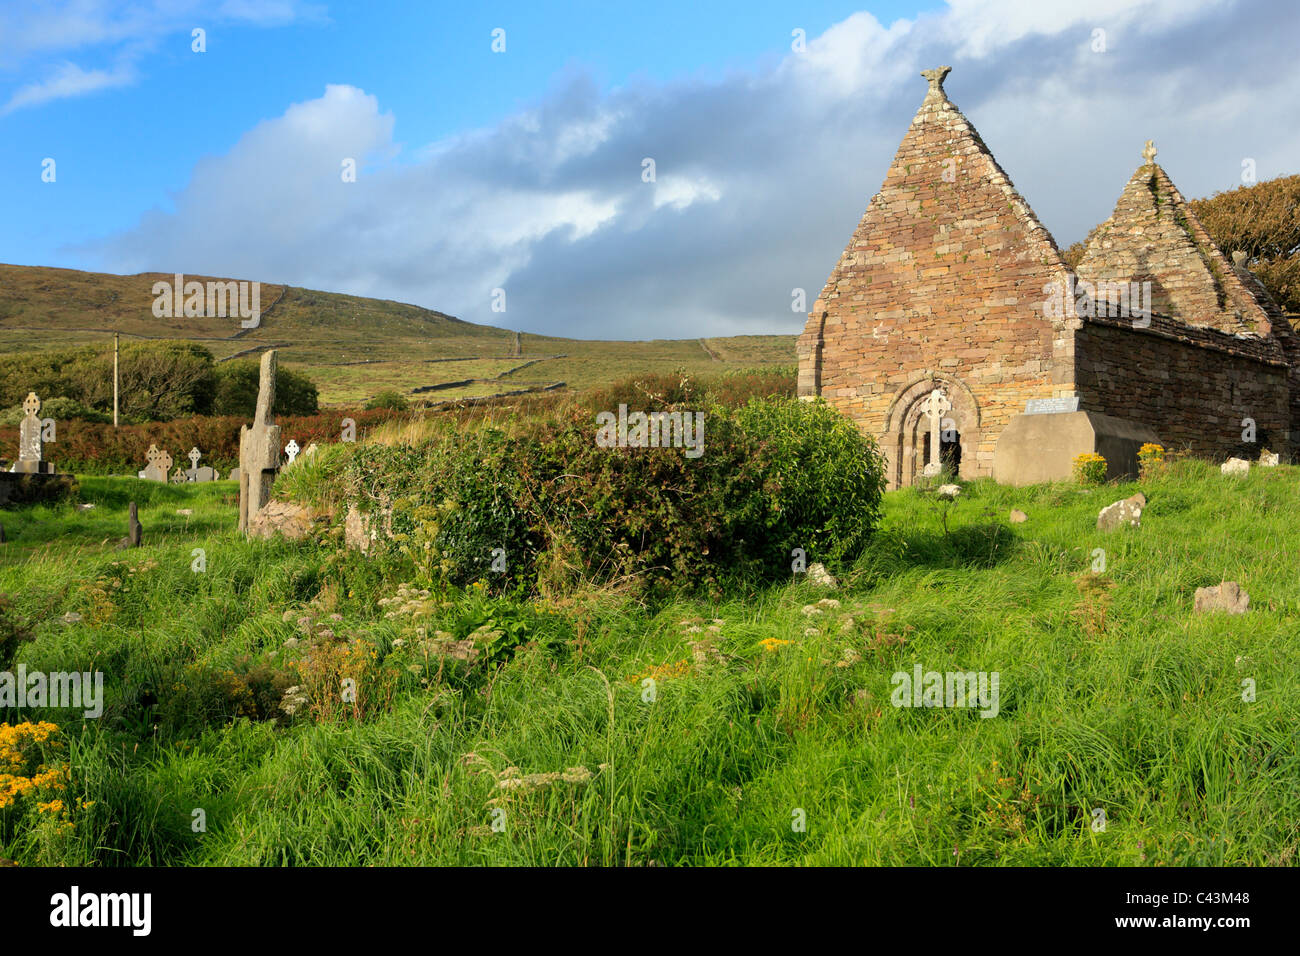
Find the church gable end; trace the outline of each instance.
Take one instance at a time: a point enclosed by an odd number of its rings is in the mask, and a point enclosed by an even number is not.
[[[952,407],[947,430],[960,435],[960,473],[967,477],[990,473],[997,434],[1008,419],[1023,410],[1028,399],[1073,393],[1073,340],[1069,316],[1047,317],[1044,288],[1068,274],[1056,244],[1012,185],[973,127],[942,91],[946,67],[924,73],[931,87],[900,145],[881,188],[871,202],[815,304],[799,342],[801,395],[820,395],[878,437],[889,460],[891,485],[908,484],[926,458],[929,438],[920,404],[931,391],[941,390]]]
[[[1238,454],[1255,458],[1264,448],[1289,454],[1291,437],[1300,421],[1300,371],[1295,366],[1300,344],[1268,298],[1257,293],[1253,277],[1224,257],[1164,170],[1154,162],[1155,148],[1148,142],[1144,163],[1126,185],[1111,217],[1094,231],[1077,271],[1080,282],[1135,288],[1149,282],[1148,314],[1093,309],[1084,319],[1075,339],[1078,388],[1083,408],[1140,422],[1157,432],[1166,445],[1216,459]]]
[[[1111,479],[1136,473],[1139,446],[1151,440],[1205,457],[1256,456],[1265,449],[1291,456],[1292,435],[1300,437],[1300,340],[1242,262],[1229,263],[1160,165],[1149,140],[1142,165],[1126,185],[1111,217],[1094,231],[1076,274],[1071,276],[1056,245],[971,126],[943,92],[946,67],[923,72],[931,85],[888,171],[811,311],[798,343],[800,396],[820,396],[879,439],[890,487],[912,484],[919,476],[948,469],[967,479],[987,475],[1016,484],[1069,477],[1075,455],[1104,452]]]

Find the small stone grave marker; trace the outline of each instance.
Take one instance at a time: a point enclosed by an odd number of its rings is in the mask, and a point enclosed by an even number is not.
[[[1137,528],[1141,526],[1140,519],[1147,502],[1145,495],[1140,492],[1127,499],[1115,502],[1102,509],[1099,513],[1097,521],[1097,529],[1103,531],[1112,531],[1124,526]]]
[[[1249,604],[1249,594],[1235,581],[1223,581],[1220,585],[1209,587],[1201,587],[1196,590],[1194,601],[1194,608],[1196,612],[1224,611],[1230,614],[1241,614],[1247,611]]]
[[[129,503],[128,534],[118,541],[117,550],[140,547],[142,542],[142,527],[139,521],[137,503],[133,501]]]
[[[159,450],[156,445],[151,444],[146,456],[148,463],[144,471],[140,473],[142,478],[166,483],[169,479],[169,474],[173,461],[169,453],[165,450]]]
[[[191,482],[208,482],[216,480],[216,473],[214,469],[208,466],[199,467],[198,463],[203,454],[194,446],[188,456],[192,467],[186,471],[187,480]]]

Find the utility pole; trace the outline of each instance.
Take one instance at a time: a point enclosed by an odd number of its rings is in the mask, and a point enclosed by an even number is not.
[[[114,334],[114,368],[113,391],[113,422],[115,429],[119,426],[119,401],[118,397],[119,389],[119,335],[116,331]]]

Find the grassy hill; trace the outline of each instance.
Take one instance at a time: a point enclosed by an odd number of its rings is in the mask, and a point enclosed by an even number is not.
[[[129,276],[0,264],[0,354],[33,348],[50,349],[92,344],[110,347],[113,331],[129,337],[186,339],[206,345],[219,360],[275,347],[284,365],[308,373],[320,386],[323,405],[355,405],[385,388],[407,390],[474,379],[470,385],[428,393],[430,401],[486,395],[562,382],[574,390],[606,384],[632,373],[717,371],[727,367],[794,363],[794,336],[741,336],[728,338],[626,342],[584,340],[526,334],[521,337],[522,357],[511,358],[515,335],[506,329],[468,323],[442,313],[407,304],[263,283],[261,290],[262,321],[257,329],[241,330],[238,318],[156,318],[152,313],[154,282],[173,280],[171,274],[147,273]],[[215,277],[187,275],[185,279],[206,282]]]
[[[30,630],[15,659],[31,670],[103,669],[108,686],[104,719],[46,710],[24,715],[55,722],[68,745],[70,830],[51,813],[17,830],[0,809],[0,853],[24,864],[533,864],[1295,865],[1300,844],[1300,577],[1300,469],[1284,466],[1226,482],[1211,465],[1189,461],[1147,483],[1142,527],[1104,535],[1094,528],[1098,509],[1135,489],[1057,484],[1020,489],[971,482],[950,510],[911,489],[886,495],[884,523],[867,555],[840,572],[841,591],[819,592],[802,579],[708,599],[685,593],[652,605],[621,591],[587,592],[545,602],[489,598],[472,587],[436,607],[426,625],[462,637],[485,625],[524,635],[527,644],[506,663],[469,684],[404,677],[410,637],[387,612],[397,587],[372,560],[322,545],[250,542],[235,534],[234,485],[166,486],[130,479],[84,478],[83,497],[96,508],[38,507],[2,515],[9,542],[0,553],[1,639]],[[278,654],[321,627],[351,640],[337,666],[365,681],[365,711],[250,720]],[[999,672],[998,713],[891,706],[893,674],[926,670]],[[1252,595],[1250,612],[1239,617],[1193,612],[1196,587],[1236,579]],[[146,545],[138,551],[114,553],[130,500],[139,501]],[[192,830],[195,809],[205,811],[206,833]],[[1023,525],[1005,521],[1012,507],[1030,515]],[[205,549],[206,570],[194,572],[195,548]]]

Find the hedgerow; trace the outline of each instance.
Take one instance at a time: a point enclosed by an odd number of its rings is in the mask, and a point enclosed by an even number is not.
[[[341,521],[345,505],[355,507],[382,531],[376,544],[377,557],[409,561],[421,580],[465,585],[478,580],[497,590],[520,588],[561,589],[580,580],[605,583],[633,579],[649,584],[716,586],[723,578],[741,576],[773,577],[790,572],[793,549],[802,548],[807,561],[851,561],[865,546],[879,517],[884,470],[874,442],[826,405],[781,397],[754,399],[736,410],[714,403],[703,410],[703,451],[693,458],[681,447],[600,447],[591,402],[575,404],[553,419],[509,432],[501,428],[453,429],[412,444],[369,444],[337,449],[310,472],[283,479],[276,493],[300,499],[329,497]],[[641,411],[692,411],[678,402],[690,392],[679,389],[641,398]],[[612,390],[605,397],[628,404],[638,396]]]
[[[248,418],[233,416],[193,416],[164,422],[120,426],[75,420],[57,420],[56,441],[44,445],[43,456],[54,463],[60,472],[95,475],[121,474],[134,475],[146,465],[146,454],[151,443],[170,453],[174,469],[189,468],[186,456],[192,448],[198,447],[204,456],[199,465],[213,467],[223,475],[238,464],[240,426],[249,424]],[[342,418],[349,417],[356,423],[357,440],[364,438],[366,429],[401,415],[389,410],[354,411],[337,410],[310,416],[277,418],[285,443],[292,439],[304,450],[310,442],[339,442]],[[17,450],[19,428],[0,426],[0,449]]]

